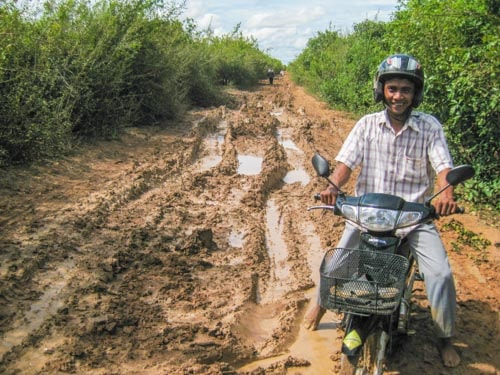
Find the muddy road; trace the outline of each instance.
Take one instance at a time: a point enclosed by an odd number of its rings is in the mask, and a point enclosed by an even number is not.
[[[317,331],[311,332],[300,326],[304,315],[315,299],[315,288],[323,250],[336,244],[344,224],[329,214],[305,211],[314,202],[311,197],[326,184],[315,176],[309,161],[316,150],[332,160],[356,119],[329,109],[284,78],[272,86],[263,84],[252,91],[232,91],[234,106],[191,111],[183,121],[165,128],[128,128],[119,140],[98,143],[58,161],[27,168],[0,170],[0,374],[335,374],[342,332],[337,327],[340,315],[328,312]],[[497,374],[499,366],[499,232],[494,220],[484,220],[484,213],[473,212],[440,221],[459,289],[458,331],[455,342],[462,355],[462,364],[454,370],[444,369],[435,350],[429,311],[423,290],[417,296],[419,304],[415,316],[417,334],[409,339],[387,365],[387,374]],[[482,249],[459,241],[463,233],[491,243]]]

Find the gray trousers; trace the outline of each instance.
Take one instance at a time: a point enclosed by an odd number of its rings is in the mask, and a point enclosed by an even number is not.
[[[419,272],[424,279],[427,295],[431,308],[432,318],[438,331],[437,336],[443,338],[448,338],[452,336],[455,330],[456,310],[456,293],[454,281],[451,269],[445,249],[435,225],[432,223],[421,225],[407,235],[408,244],[417,262],[419,268]],[[352,225],[347,223],[343,234],[337,246],[341,248],[349,248],[353,249],[359,247],[360,237],[360,231]],[[318,292],[318,305],[320,300]]]

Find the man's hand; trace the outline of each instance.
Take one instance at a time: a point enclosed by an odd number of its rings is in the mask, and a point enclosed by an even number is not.
[[[332,174],[330,182],[334,184],[340,189],[349,179],[352,172],[351,169],[341,162],[338,162],[336,167]],[[329,205],[335,205],[337,197],[339,190],[334,186],[330,184],[327,188],[320,193],[322,203]]]
[[[458,206],[453,197],[448,194],[444,195],[444,194],[440,196],[438,200],[435,204],[436,212],[437,213],[441,216],[445,216],[456,213],[457,208]]]
[[[453,197],[453,187],[450,186],[439,196],[438,201],[434,205],[436,209],[436,213],[441,216],[445,216],[456,213],[457,205]],[[448,185],[446,180],[446,176],[451,169],[448,168],[440,172],[437,177],[438,188],[441,189]]]
[[[335,187],[331,186],[320,192],[320,195],[322,203],[329,205],[335,205],[336,199],[337,199],[338,191]]]

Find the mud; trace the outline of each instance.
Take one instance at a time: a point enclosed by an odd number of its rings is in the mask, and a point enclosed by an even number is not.
[[[326,184],[314,174],[309,161],[316,150],[332,161],[356,118],[330,109],[285,78],[270,86],[263,83],[253,91],[232,90],[235,106],[192,110],[183,121],[165,127],[129,128],[118,140],[96,143],[60,160],[25,168],[11,168],[0,173],[0,374],[335,374],[342,335],[338,325],[341,316],[329,311],[316,332],[306,331],[301,325],[304,314],[314,301],[319,265],[324,250],[336,244],[344,223],[327,213],[305,211],[313,203],[312,196]],[[494,220],[484,221],[485,212],[472,212],[452,218],[477,235],[492,242],[482,252],[471,246],[456,246],[459,232],[443,229],[458,288],[458,331],[454,341],[463,358],[457,369],[444,369],[436,352],[430,313],[421,284],[415,316],[416,334],[408,339],[387,362],[387,374],[498,374],[499,310],[498,252],[499,232]],[[452,219],[441,220],[440,227]]]

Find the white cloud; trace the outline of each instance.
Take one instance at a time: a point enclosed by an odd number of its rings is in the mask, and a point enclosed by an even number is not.
[[[202,29],[207,29],[208,27],[215,28],[215,27],[222,26],[219,21],[220,17],[212,13],[207,13],[197,19],[197,25]]]
[[[206,11],[207,11],[207,7],[203,6],[203,2],[199,0],[189,0],[187,8],[184,13],[185,18],[188,18],[197,19],[202,16],[203,16]]]
[[[317,7],[281,10],[259,13],[251,15],[248,20],[245,21],[245,25],[250,28],[263,27],[280,27],[292,25],[302,25],[317,21],[325,15],[325,11],[322,7],[316,6]]]
[[[367,19],[389,20],[391,15],[396,9],[399,0],[308,0],[306,4],[301,0],[279,0],[273,1],[263,0],[186,0],[187,8],[184,17],[194,19],[200,28],[204,29],[210,26],[216,35],[230,33],[238,23],[242,25],[240,29],[245,36],[251,36],[257,39],[260,48],[286,63],[292,61],[306,45],[308,40],[319,32],[331,27],[342,32],[351,30],[353,25]]]

